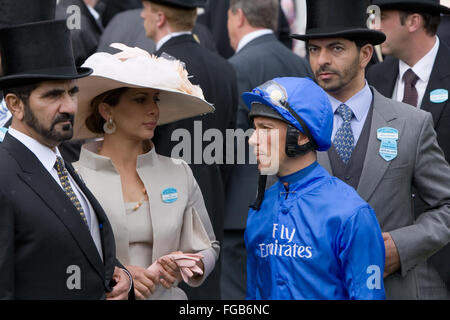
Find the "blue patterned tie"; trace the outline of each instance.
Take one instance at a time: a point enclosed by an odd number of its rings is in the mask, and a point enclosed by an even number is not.
[[[352,110],[345,104],[341,104],[336,110],[342,118],[343,120],[342,126],[337,130],[333,143],[336,150],[342,161],[347,164],[349,160],[354,149],[354,138],[350,122],[353,116]]]

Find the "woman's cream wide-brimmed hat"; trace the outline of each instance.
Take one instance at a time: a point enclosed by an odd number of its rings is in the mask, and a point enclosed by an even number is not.
[[[156,57],[141,49],[128,47],[122,44],[115,43],[111,46],[123,51],[113,55],[102,52],[96,53],[89,57],[82,66],[93,69],[93,73],[89,76],[78,80],[78,86],[80,90],[78,96],[78,111],[75,118],[74,133],[74,139],[82,139],[98,137],[99,135],[90,131],[85,124],[86,118],[92,113],[91,102],[95,97],[107,91],[123,87],[138,88],[152,88],[160,91],[158,106],[160,114],[158,125],[161,125],[196,116],[214,112],[214,107],[204,99],[203,93],[200,87],[192,84],[188,79],[188,74],[183,65],[179,60]]]

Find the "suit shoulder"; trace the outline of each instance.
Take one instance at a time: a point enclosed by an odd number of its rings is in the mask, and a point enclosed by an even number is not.
[[[409,121],[417,121],[420,123],[426,120],[427,117],[431,117],[430,113],[405,103],[388,98],[384,96],[373,88],[374,92],[374,106],[378,105],[383,104],[387,106],[391,110],[399,117],[407,119]]]
[[[398,59],[397,59],[387,56],[383,62],[375,64],[368,68],[367,73],[367,79],[369,83],[373,80],[378,78],[386,73],[391,73],[396,71],[395,66],[398,65]]]
[[[0,142],[0,172],[8,172],[8,169],[13,167],[17,167],[17,161],[13,158],[9,152],[9,151],[2,147]]]
[[[310,68],[308,62],[303,58],[291,51],[278,41],[267,42],[255,44],[247,48],[245,48],[228,59],[239,74],[239,70],[247,74],[256,70],[261,71],[265,71],[270,70],[269,74],[273,74],[274,77],[279,76],[298,76],[300,77],[311,76]]]

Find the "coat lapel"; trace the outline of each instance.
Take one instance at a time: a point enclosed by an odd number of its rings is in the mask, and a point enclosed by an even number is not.
[[[382,63],[383,69],[379,70],[379,73],[381,80],[376,83],[377,90],[386,97],[391,98],[393,94],[395,86],[399,71],[399,63],[398,59],[395,59],[391,57],[387,57],[384,63]]]
[[[105,277],[104,268],[99,254],[88,229],[70,200],[58,184],[54,180],[34,154],[15,138],[7,134],[3,143],[2,147],[6,147],[22,168],[22,172],[18,174],[20,179],[24,181],[42,200],[61,221],[66,227],[88,259],[99,274],[103,279]]]
[[[429,112],[433,115],[434,127],[436,128],[439,120],[443,111],[445,105],[449,104],[449,100],[439,103],[435,103],[431,102],[430,95],[433,90],[440,89],[448,89],[449,86],[445,83],[445,78],[450,77],[450,69],[448,66],[448,59],[450,55],[450,49],[446,45],[441,43],[430,77],[425,93],[422,100],[421,109]]]
[[[374,97],[372,122],[366,155],[363,168],[357,190],[360,196],[366,201],[368,201],[383,177],[391,162],[389,161],[385,161],[379,154],[379,150],[381,142],[377,137],[377,129],[384,127],[391,127],[397,129],[399,133],[399,139],[396,143],[401,143],[404,125],[404,120],[398,118],[396,114],[389,106],[389,101],[391,100],[385,98],[372,87],[371,87]]]

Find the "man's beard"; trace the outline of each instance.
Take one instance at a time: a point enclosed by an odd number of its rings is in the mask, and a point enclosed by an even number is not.
[[[359,58],[356,58],[354,62],[347,68],[341,72],[338,71],[331,68],[326,65],[322,66],[317,70],[316,70],[314,74],[317,82],[325,91],[330,92],[338,92],[351,83],[358,74]],[[322,80],[318,80],[319,74],[325,72],[335,73],[338,79],[334,81],[329,83]]]
[[[25,123],[39,134],[43,138],[47,140],[59,143],[71,139],[73,135],[73,130],[74,116],[70,114],[66,113],[62,113],[57,116],[52,122],[50,128],[46,128],[39,121],[32,111],[28,103],[24,103],[24,119]],[[62,127],[62,132],[55,130],[56,124],[67,121],[70,121],[70,126],[68,123]]]

